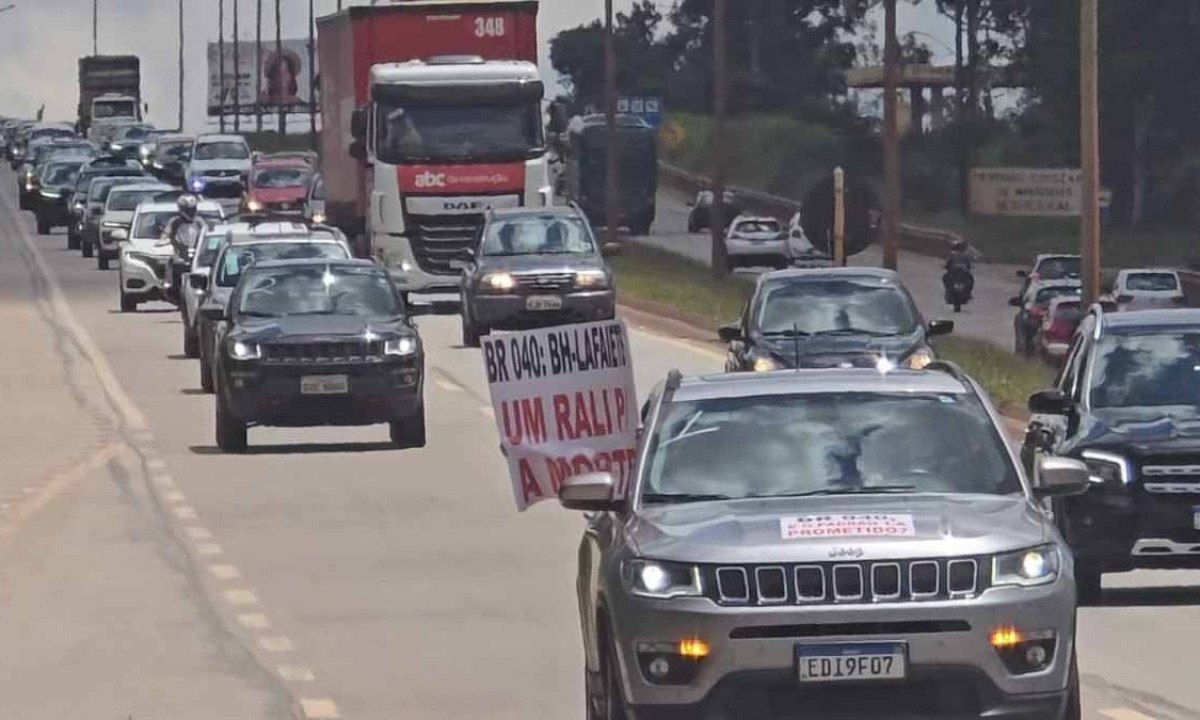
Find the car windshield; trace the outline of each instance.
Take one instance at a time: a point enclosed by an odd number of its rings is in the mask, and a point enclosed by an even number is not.
[[[163,143],[158,145],[157,154],[163,159],[174,161],[179,161],[186,158],[191,149],[192,144],[188,142],[177,142],[175,143]]]
[[[1134,335],[1109,334],[1100,341],[1092,371],[1091,402],[1094,408],[1200,406],[1200,332]]]
[[[156,196],[168,191],[167,188],[148,190],[118,190],[110,193],[106,207],[110,211],[133,211],[142,203],[152,199]]]
[[[239,142],[227,141],[205,143],[196,145],[193,156],[193,160],[212,160],[221,159],[244,160],[250,157],[249,151],[246,145]]]
[[[772,497],[904,488],[916,493],[1009,494],[1021,492],[1020,480],[1001,439],[980,402],[971,395],[955,394],[818,393],[814,394],[721,398],[671,403],[650,441],[641,498],[647,503],[691,496],[729,498]]]
[[[295,315],[353,315],[367,317],[390,317],[400,313],[400,305],[390,279],[386,274],[373,267],[306,266],[294,268],[273,268],[251,271],[246,279],[239,306],[240,313],[257,316],[276,317]]]
[[[219,262],[216,286],[232,288],[236,286],[243,270],[256,262],[274,260],[313,259],[325,258],[332,259],[347,259],[350,255],[340,243],[303,241],[289,242],[276,241],[258,244],[242,244],[226,248]]]
[[[133,101],[118,101],[114,102],[95,103],[93,106],[93,119],[101,119],[115,117],[133,117],[136,113],[136,103]]]
[[[210,232],[206,234],[196,254],[196,263],[197,267],[211,268],[216,261],[219,253],[224,244],[229,238],[228,230],[219,232]]]
[[[1081,260],[1077,257],[1057,257],[1043,260],[1038,266],[1036,270],[1038,276],[1043,279],[1077,278],[1081,276]]]
[[[81,162],[75,162],[71,163],[57,163],[49,165],[43,175],[43,184],[61,186],[73,183],[78,172],[82,164]]]
[[[378,102],[377,126],[378,130],[377,150],[380,160],[386,163],[413,161],[431,162],[436,161],[523,159],[543,146],[542,114],[538,103],[499,105],[403,108]]]
[[[742,233],[779,233],[781,229],[778,222],[771,220],[753,220],[751,221],[744,221],[737,224],[736,231]]]
[[[1056,287],[1049,287],[1040,289],[1036,292],[1034,304],[1043,308],[1047,307],[1052,300],[1059,297],[1071,295],[1079,295],[1081,291],[1080,287],[1068,286],[1060,286]]]
[[[487,256],[559,255],[589,255],[597,252],[588,227],[578,218],[553,215],[543,215],[496,220],[489,225],[482,243],[481,254]]]
[[[177,211],[149,211],[139,213],[133,228],[131,237],[141,239],[158,239],[164,236],[167,226],[176,215]]]
[[[1178,278],[1172,273],[1136,273],[1128,275],[1125,284],[1126,289],[1130,291],[1157,292],[1170,292],[1179,290]]]
[[[276,168],[265,168],[256,172],[252,181],[253,187],[267,189],[290,188],[299,188],[307,186],[311,175],[311,169],[296,167],[280,167]]]
[[[1074,323],[1080,320],[1082,315],[1081,303],[1075,301],[1057,303],[1052,312],[1052,319]]]
[[[917,331],[918,316],[911,298],[892,282],[886,280],[830,278],[778,282],[767,285],[758,318],[758,329],[764,334],[787,334],[799,331],[801,335],[851,333],[886,335],[906,335]]]
[[[118,134],[125,140],[139,140],[144,139],[150,136],[151,132],[149,128],[138,126],[133,126]]]

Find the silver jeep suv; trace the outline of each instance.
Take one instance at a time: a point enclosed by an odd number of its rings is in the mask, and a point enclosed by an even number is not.
[[[591,513],[580,550],[577,586],[585,646],[588,718],[925,718],[946,717],[1079,718],[1079,682],[1074,653],[1076,600],[1071,554],[1043,508],[1042,499],[1083,492],[1088,483],[1086,466],[1059,458],[1039,466],[1037,487],[1032,487],[1004,436],[996,413],[975,383],[953,366],[939,363],[922,372],[893,369],[787,371],[684,379],[673,372],[643,407],[644,428],[636,468],[623,499],[619,481],[607,472],[576,476],[559,489],[563,506]]]

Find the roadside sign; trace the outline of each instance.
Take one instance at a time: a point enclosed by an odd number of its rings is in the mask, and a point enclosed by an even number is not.
[[[629,96],[618,97],[617,112],[625,114],[632,114],[641,118],[656,130],[662,126],[663,120],[663,102],[661,97]]]
[[[1076,168],[1029,168],[997,167],[972,169],[970,181],[970,205],[972,214],[987,215],[1072,217],[1080,217],[1082,210],[1082,172]],[[1100,198],[1101,208],[1111,206],[1112,194],[1111,190],[1102,190]]]
[[[616,481],[618,495],[623,496],[631,478],[637,445],[638,410],[627,331],[621,320],[545,328],[531,331],[487,336],[482,339],[483,356],[501,448],[506,458],[517,508],[520,512],[541,501],[554,499],[562,482],[574,476],[594,472],[611,472]]]

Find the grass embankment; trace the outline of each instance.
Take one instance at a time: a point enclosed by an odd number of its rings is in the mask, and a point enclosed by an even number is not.
[[[753,283],[745,277],[714,278],[707,267],[667,252],[630,244],[622,255],[612,259],[620,299],[639,304],[669,308],[677,316],[712,331],[715,339],[717,326],[737,320],[753,289]],[[1023,406],[1031,392],[1046,387],[1052,376],[1051,370],[1040,363],[1019,358],[985,341],[953,336],[936,340],[939,355],[958,364],[985,387],[995,402],[1002,406],[1010,405]]]

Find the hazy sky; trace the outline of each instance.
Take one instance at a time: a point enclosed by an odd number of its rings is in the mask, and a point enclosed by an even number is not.
[[[77,58],[91,52],[91,0],[4,0],[17,3],[17,9],[0,14],[0,114],[30,116],[44,102],[48,119],[74,119],[77,96]],[[164,127],[174,126],[177,113],[177,3],[172,0],[100,0],[99,48],[101,53],[136,54],[142,58],[143,93],[150,106],[150,121]],[[206,43],[217,38],[218,0],[183,0],[186,23],[186,123],[192,130],[205,121]],[[556,81],[545,58],[547,39],[560,30],[597,18],[603,10],[603,0],[543,0],[539,23],[544,73],[548,82]],[[947,41],[946,24],[934,14],[932,0],[927,0],[916,7],[901,3],[901,30],[920,29]],[[306,34],[307,4],[304,0],[282,0],[284,37]],[[239,0],[242,38],[253,39],[256,0]],[[273,37],[273,1],[264,0],[265,35]],[[337,0],[314,0],[317,15],[333,11]],[[633,0],[615,0],[618,11],[627,9]],[[228,33],[234,0],[226,0]]]

